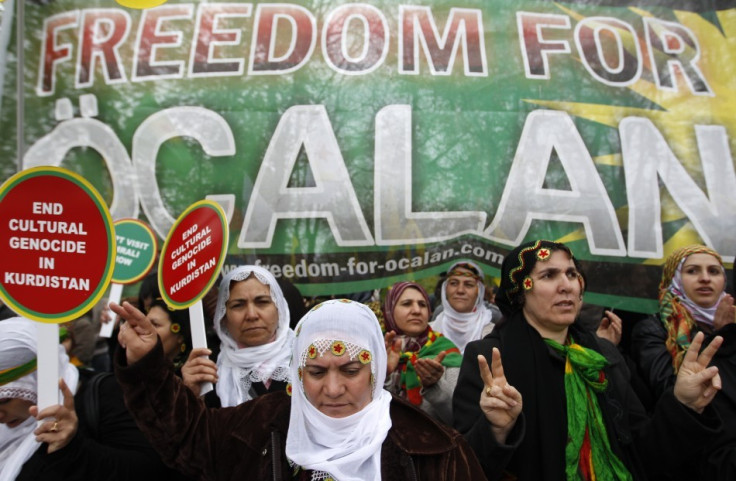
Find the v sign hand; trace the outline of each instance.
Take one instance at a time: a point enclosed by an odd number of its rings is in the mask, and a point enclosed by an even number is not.
[[[502,364],[500,352],[497,348],[493,348],[491,365],[490,369],[486,357],[478,355],[478,361],[481,377],[484,383],[484,388],[480,396],[480,408],[490,423],[493,434],[497,442],[504,444],[508,435],[514,426],[522,408],[522,395],[506,381]]]
[[[701,353],[700,350],[705,336],[702,332],[698,332],[691,342],[678,372],[674,388],[674,395],[680,402],[699,413],[703,411],[711,401],[722,385],[720,376],[717,367],[713,366],[708,367],[714,355],[723,342],[722,336],[716,336]]]

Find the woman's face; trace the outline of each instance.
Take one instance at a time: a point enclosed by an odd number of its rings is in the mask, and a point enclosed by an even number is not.
[[[325,415],[336,418],[342,418],[357,413],[371,402],[372,395],[370,363],[364,364],[357,360],[351,360],[348,355],[336,356],[328,351],[323,356],[318,356],[314,359],[307,359],[302,376],[302,384],[306,397],[313,406]]]
[[[15,428],[26,420],[30,416],[29,409],[34,403],[25,399],[17,398],[5,398],[0,400],[0,424],[4,424],[9,428]]]
[[[568,328],[576,319],[582,304],[581,294],[582,290],[578,272],[572,260],[566,252],[561,250],[555,250],[546,261],[537,261],[530,275],[533,285],[531,289],[525,291],[523,312],[528,322],[544,337],[563,342]]]
[[[278,310],[272,298],[269,286],[262,283],[255,277],[250,277],[242,281],[231,283],[230,290],[230,295],[226,305],[225,326],[231,336],[237,343],[239,348],[260,346],[271,342],[275,339],[279,318]]]
[[[424,333],[427,327],[429,319],[429,307],[424,297],[419,290],[409,287],[402,292],[393,310],[393,316],[397,326],[406,335],[412,337],[416,337]]]
[[[445,292],[446,298],[452,308],[459,313],[467,313],[472,312],[475,307],[477,298],[479,292],[478,281],[473,277],[466,275],[451,275],[446,281]],[[472,272],[467,269],[459,267],[452,270],[454,272],[472,274]]]
[[[706,253],[696,253],[687,257],[682,266],[681,271],[682,284],[687,297],[699,306],[706,308],[714,306],[718,301],[725,287],[726,280],[724,270],[716,257]]]
[[[155,305],[150,310],[147,316],[162,341],[165,356],[170,359],[174,359],[177,354],[181,352],[181,346],[184,341],[182,334],[171,332],[171,319],[169,314],[162,306]]]

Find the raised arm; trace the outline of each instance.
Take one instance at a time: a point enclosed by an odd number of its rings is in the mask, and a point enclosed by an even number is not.
[[[145,436],[160,454],[165,463],[188,476],[200,479],[214,479],[214,472],[226,471],[231,472],[234,466],[240,462],[238,456],[232,451],[236,448],[242,448],[242,444],[234,443],[231,435],[233,426],[252,418],[251,409],[242,410],[244,405],[233,408],[207,409],[201,399],[183,384],[182,380],[174,373],[172,365],[164,358],[162,345],[159,340],[146,355],[138,359],[129,353],[139,341],[145,345],[146,335],[130,334],[135,329],[131,326],[121,338],[121,343],[127,347],[127,353],[117,352],[114,360],[117,379],[123,390],[127,406]],[[232,462],[223,460],[237,460]]]

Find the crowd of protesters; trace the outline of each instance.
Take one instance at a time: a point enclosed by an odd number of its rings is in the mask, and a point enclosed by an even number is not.
[[[719,253],[700,245],[676,250],[665,260],[659,291],[659,311],[648,317],[623,319],[611,310],[592,310],[582,316],[586,276],[568,245],[539,239],[518,246],[504,258],[498,284],[488,279],[478,264],[464,259],[451,265],[431,294],[415,280],[398,282],[381,293],[345,296],[317,302],[303,298],[294,286],[261,267],[246,265],[229,271],[203,301],[209,347],[192,349],[188,311],[171,309],[161,298],[154,273],[143,280],[137,297],[99,307],[68,325],[59,349],[61,404],[37,410],[36,324],[4,309],[0,326],[0,480],[136,479],[226,480],[512,480],[736,480],[736,307],[726,288],[726,270]],[[111,340],[95,336],[102,322],[118,322]],[[205,383],[213,383],[214,391],[202,392]]]

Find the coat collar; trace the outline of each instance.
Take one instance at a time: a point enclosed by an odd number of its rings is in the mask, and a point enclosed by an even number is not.
[[[437,422],[403,399],[394,396],[390,405],[392,425],[388,435],[393,443],[401,450],[411,455],[437,455],[456,448],[456,443],[453,431]]]

